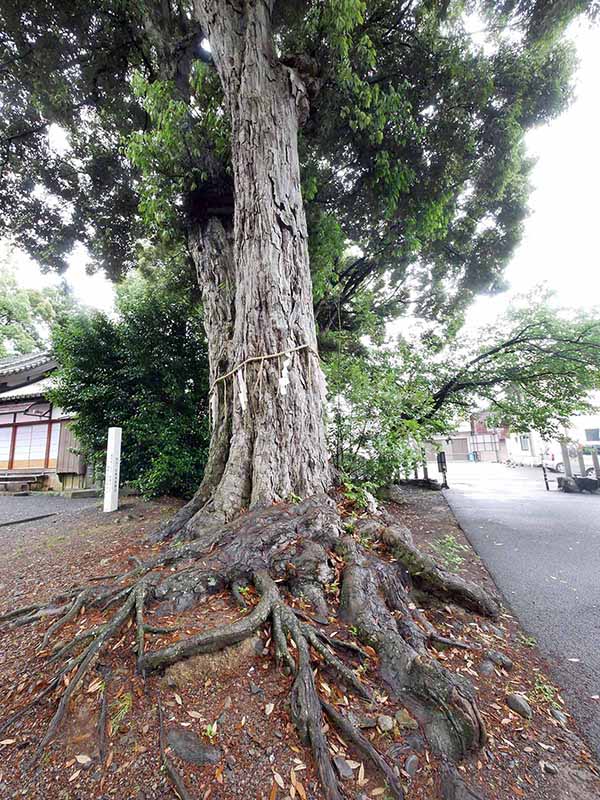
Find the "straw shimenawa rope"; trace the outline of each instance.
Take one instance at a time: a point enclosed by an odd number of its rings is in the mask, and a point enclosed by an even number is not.
[[[231,370],[223,375],[216,378],[213,382],[210,388],[210,395],[214,390],[215,386],[220,382],[225,380],[233,375],[248,364],[254,362],[260,362],[288,355],[292,353],[307,349],[314,354],[318,358],[318,352],[309,344],[304,344],[293,348],[288,348],[278,352],[260,356],[249,357],[240,363]]]

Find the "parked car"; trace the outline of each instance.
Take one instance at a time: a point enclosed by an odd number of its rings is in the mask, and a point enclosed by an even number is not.
[[[550,443],[542,457],[542,464],[549,470],[559,473],[565,473],[565,466],[563,460],[562,451],[559,443]],[[585,475],[589,477],[595,477],[595,471],[591,452],[586,453],[584,449],[583,456],[585,471]],[[568,447],[573,472],[579,474],[578,448],[570,444]]]

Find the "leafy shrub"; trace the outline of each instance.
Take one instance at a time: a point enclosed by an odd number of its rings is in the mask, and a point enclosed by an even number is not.
[[[76,416],[73,428],[86,458],[92,463],[97,477],[103,474],[108,426],[118,426],[123,428],[121,480],[132,482],[147,497],[165,494],[189,496],[199,484],[206,461],[209,437],[208,408],[208,357],[199,307],[191,293],[167,284],[159,270],[152,281],[136,276],[128,280],[117,296],[118,319],[114,320],[101,313],[79,314],[53,331],[53,346],[59,365],[56,387],[52,394],[55,403]]]
[[[440,412],[429,418],[426,413],[431,401],[431,395],[426,376],[420,369],[413,355],[406,351],[404,359],[395,353],[383,349],[370,351],[365,354],[333,355],[326,365],[329,394],[329,447],[343,483],[353,485],[368,482],[374,489],[390,483],[410,473],[414,466],[423,462],[426,442],[435,434],[446,431],[449,423],[446,413]]]

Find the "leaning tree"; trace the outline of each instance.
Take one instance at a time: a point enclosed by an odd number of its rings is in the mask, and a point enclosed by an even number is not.
[[[429,655],[427,647],[440,636],[412,600],[413,589],[493,617],[498,606],[483,590],[449,573],[414,547],[409,532],[385,516],[363,524],[392,558],[379,558],[361,545],[360,528],[345,530],[333,500],[325,494],[333,482],[325,437],[325,386],[318,357],[309,250],[314,251],[318,317],[324,328],[352,323],[365,305],[386,314],[415,297],[424,313],[443,314],[465,302],[472,291],[496,289],[524,218],[529,164],[523,149],[523,131],[559,110],[568,98],[571,55],[560,34],[584,2],[475,4],[491,33],[487,49],[476,46],[464,20],[464,3],[340,0],[293,2],[269,0],[101,1],[1,3],[2,182],[0,192],[6,230],[47,266],[60,269],[73,244],[81,241],[115,275],[151,246],[162,259],[184,241],[200,278],[211,371],[212,441],[204,480],[194,497],[154,539],[165,542],[159,554],[112,582],[80,587],[49,603],[7,612],[5,624],[24,624],[54,617],[42,645],[85,610],[116,607],[100,626],[77,633],[50,656],[58,669],[33,699],[0,725],[3,731],[49,698],[58,698],[57,709],[37,748],[38,756],[54,736],[83,680],[111,639],[132,616],[136,622],[137,666],[144,675],[197,653],[213,652],[239,641],[270,620],[276,654],[294,675],[290,715],[312,749],[327,799],[341,797],[323,730],[322,711],[384,774],[392,792],[401,798],[403,789],[389,764],[339,710],[319,698],[311,666],[311,648],[361,697],[371,691],[334,651],[348,646],[320,629],[338,600],[343,617],[376,652],[380,676],[392,694],[416,716],[435,752],[456,760],[485,743],[485,730],[472,687]],[[241,604],[249,582],[258,589],[258,603],[238,622],[148,650],[145,639],[158,631],[145,620],[149,604],[173,611],[189,608],[216,590],[230,588]],[[313,606],[313,614],[296,614],[287,593],[303,596]],[[345,257],[348,241],[361,247],[357,258]],[[338,598],[334,565],[343,564]],[[182,797],[186,790],[169,765]]]

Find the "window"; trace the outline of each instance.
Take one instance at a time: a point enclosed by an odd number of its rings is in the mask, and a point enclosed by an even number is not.
[[[12,469],[27,469],[44,468],[46,456],[46,451],[48,431],[48,426],[44,424],[40,425],[19,426],[17,429]]]
[[[9,463],[10,447],[13,428],[11,427],[0,427],[0,469],[7,469]]]
[[[530,449],[530,439],[529,435],[520,435],[519,438],[520,447],[522,451],[529,451]]]
[[[56,468],[57,462],[61,424],[60,423],[52,423],[51,430],[51,437],[48,455],[48,468]]]
[[[600,428],[594,429],[585,429],[585,435],[586,441],[591,442],[600,441]]]

